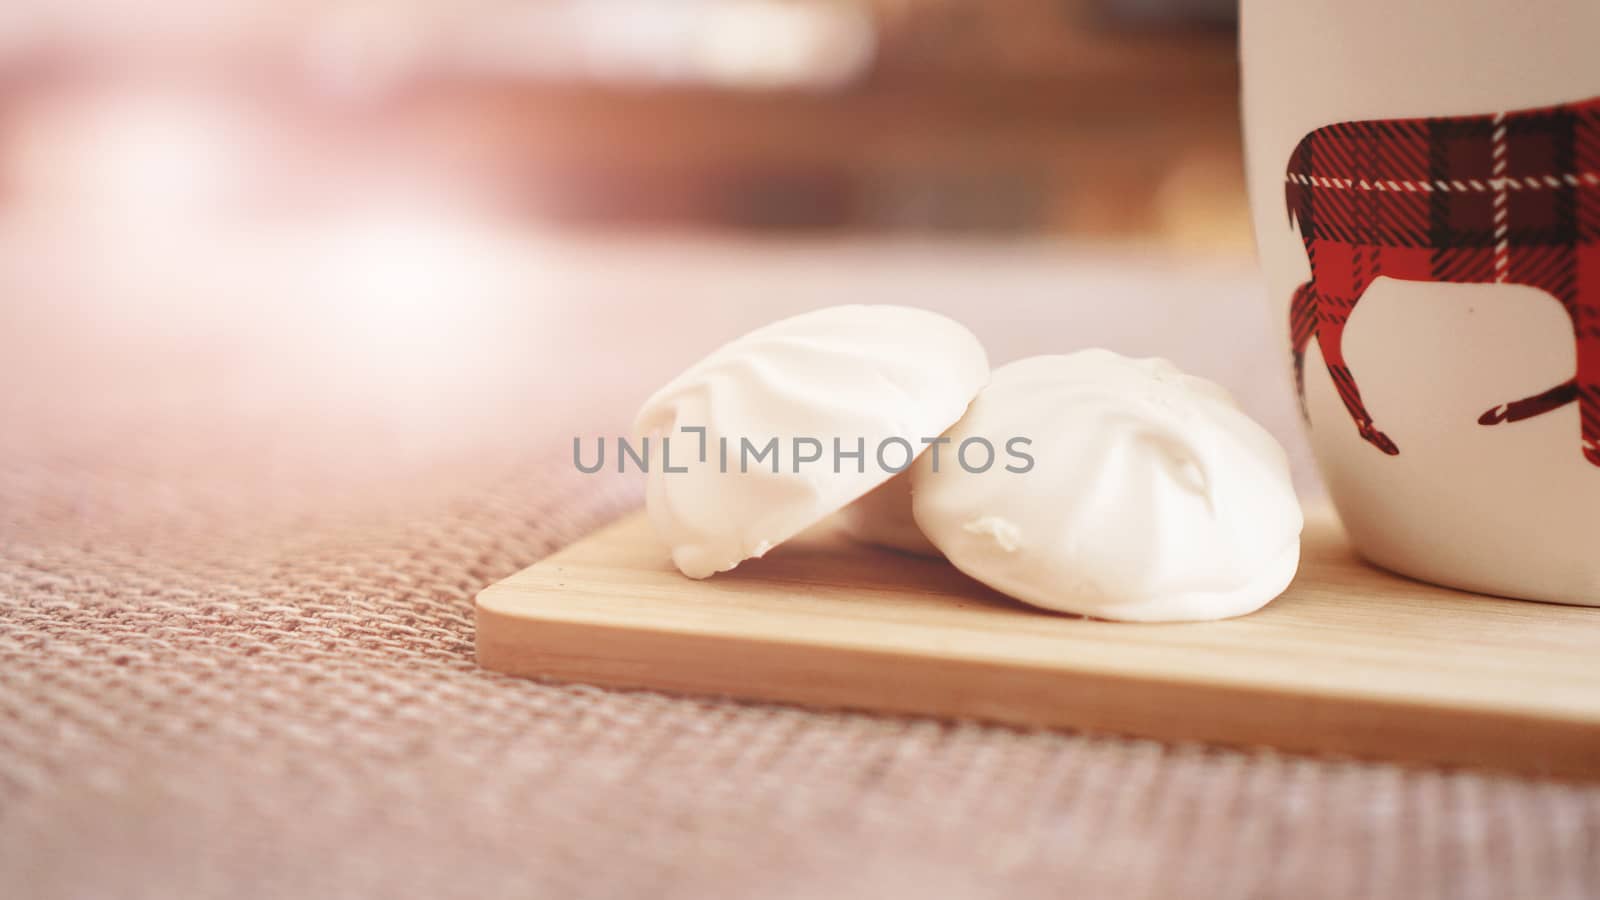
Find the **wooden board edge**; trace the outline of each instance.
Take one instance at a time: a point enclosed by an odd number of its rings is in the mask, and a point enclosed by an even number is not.
[[[1173,682],[1118,674],[1011,667],[974,660],[923,661],[913,656],[849,647],[786,644],[780,641],[736,643],[709,636],[630,626],[582,624],[507,615],[475,602],[477,660],[482,667],[503,674],[688,695],[712,695],[817,708],[976,720],[1027,728],[1075,729],[1178,742],[1269,748],[1308,755],[1492,769],[1527,775],[1587,780],[1600,779],[1600,725],[1498,711],[1445,708],[1370,698],[1351,699],[1200,682]]]

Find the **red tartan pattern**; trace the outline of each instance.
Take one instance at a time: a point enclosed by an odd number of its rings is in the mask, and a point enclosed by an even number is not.
[[[1379,277],[1428,282],[1519,284],[1542,289],[1561,303],[1572,321],[1578,350],[1575,377],[1536,395],[1493,407],[1478,418],[1484,426],[1518,421],[1576,402],[1579,408],[1583,454],[1600,467],[1600,97],[1574,104],[1480,116],[1357,121],[1328,125],[1306,135],[1292,152],[1285,177],[1286,204],[1305,246],[1313,278],[1296,289],[1291,303],[1290,326],[1297,386],[1304,404],[1304,351],[1314,336],[1339,395],[1363,438],[1388,454],[1399,453],[1397,445],[1374,425],[1343,355],[1342,338],[1348,318],[1368,287]]]

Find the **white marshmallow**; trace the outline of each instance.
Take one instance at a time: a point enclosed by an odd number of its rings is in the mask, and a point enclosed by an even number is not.
[[[919,529],[912,514],[910,471],[897,475],[848,506],[841,512],[840,521],[844,531],[855,540],[917,555],[940,557],[941,553]]]
[[[1297,570],[1303,521],[1283,448],[1214,383],[1183,374],[1164,359],[1131,360],[1102,349],[1061,356],[1034,357],[1000,367],[956,427],[934,473],[931,454],[920,459],[912,471],[913,512],[920,529],[960,570],[1008,595],[1038,606],[1102,618],[1147,622],[1219,619],[1253,612],[1284,591]],[[984,438],[1001,451],[985,473],[968,472],[951,451],[971,438]],[[1027,464],[1002,450],[1013,437],[1027,438],[1032,470],[1016,473]],[[982,465],[984,455],[974,449],[972,466]]]
[[[885,482],[959,417],[989,377],[986,353],[970,331],[950,319],[922,310],[892,306],[839,306],[803,314],[760,328],[718,349],[666,385],[645,403],[635,422],[635,440],[652,439],[646,496],[649,518],[683,574],[700,579],[761,555]],[[757,451],[777,438],[778,471],[772,471],[772,461],[741,453],[744,439]],[[813,439],[820,445],[821,460],[800,464],[797,459],[820,448],[796,446],[796,439]],[[835,456],[835,439],[846,454],[864,448],[864,460]],[[699,436],[681,428],[705,427],[704,461]],[[663,437],[670,438],[670,459],[663,459]],[[665,461],[688,472],[666,472]],[[727,446],[727,471],[722,471],[724,438]]]

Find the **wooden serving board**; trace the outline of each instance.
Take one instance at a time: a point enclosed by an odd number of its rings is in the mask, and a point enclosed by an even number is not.
[[[731,572],[698,583],[677,574],[642,513],[628,517],[478,594],[476,605],[478,662],[490,669],[517,675],[831,707],[978,719],[1028,726],[1085,728],[1162,739],[1268,746],[1303,752],[1481,766],[1570,777],[1600,777],[1600,610],[1496,599],[1421,584],[1376,569],[1355,558],[1331,515],[1309,520],[1300,575],[1286,594],[1257,614],[1216,623],[1147,625],[1089,620],[1035,610],[988,590],[944,563],[856,545],[833,532],[808,533]]]

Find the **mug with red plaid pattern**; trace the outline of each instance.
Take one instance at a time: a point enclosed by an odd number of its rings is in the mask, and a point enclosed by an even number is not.
[[[1376,564],[1428,581],[1512,597],[1600,606],[1600,1],[1584,0],[1515,4],[1497,0],[1243,0],[1241,31],[1248,177],[1274,329],[1286,353],[1325,482],[1358,551]]]

